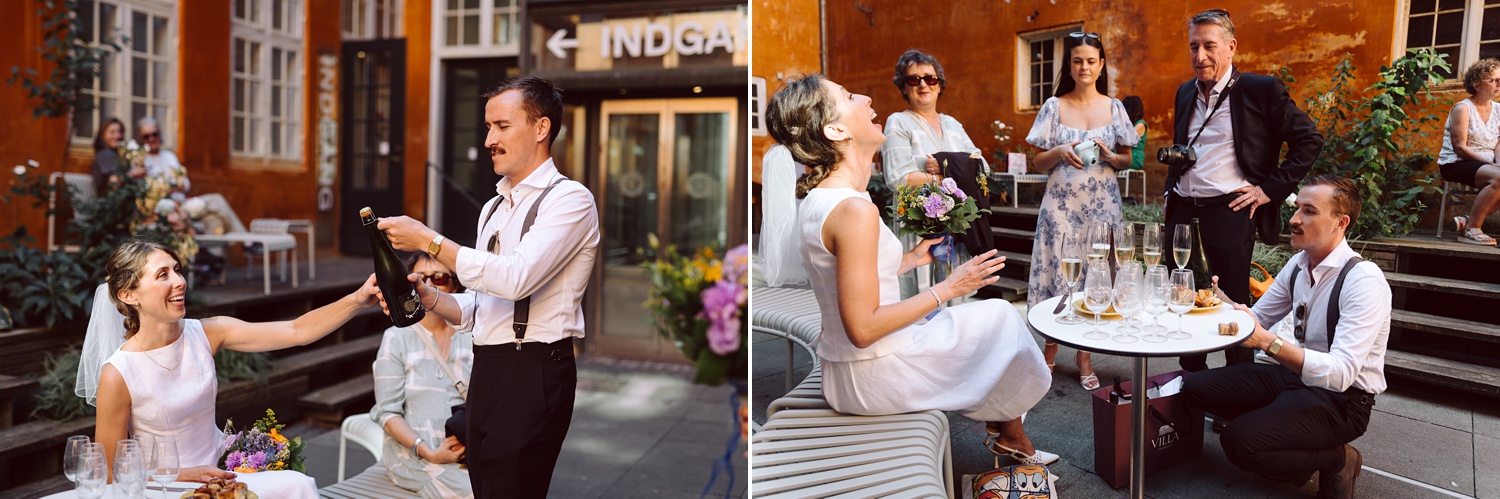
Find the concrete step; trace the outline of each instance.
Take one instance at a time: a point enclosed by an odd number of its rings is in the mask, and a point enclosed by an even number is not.
[[[1017,279],[1001,276],[999,280],[979,290],[980,297],[993,297],[997,296],[1007,300],[1021,300],[1026,298],[1028,287],[1026,280]]]
[[[1392,310],[1391,326],[1411,330],[1483,341],[1500,343],[1500,325],[1491,324],[1428,314],[1401,310]]]
[[[1424,382],[1496,397],[1500,395],[1500,368],[1482,366],[1413,353],[1390,350],[1386,354],[1385,373],[1390,376]]]
[[[1020,239],[1029,242],[1035,238],[1035,230],[1014,229],[1001,227],[995,227],[991,230],[997,239],[1001,238]]]
[[[1473,296],[1485,299],[1500,300],[1500,284],[1485,283],[1462,280],[1389,272],[1384,275],[1392,287],[1416,290]]]

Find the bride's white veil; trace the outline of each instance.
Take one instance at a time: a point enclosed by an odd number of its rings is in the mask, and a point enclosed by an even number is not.
[[[124,317],[115,306],[109,296],[108,283],[102,283],[96,288],[82,352],[79,361],[77,379],[75,385],[75,394],[85,399],[89,405],[95,405],[98,385],[102,368],[107,360],[125,341]]]
[[[759,243],[765,277],[768,286],[775,287],[785,284],[801,284],[807,282],[807,276],[801,262],[799,232],[797,226],[797,208],[799,201],[795,197],[796,181],[803,167],[795,162],[786,147],[777,144],[764,154],[762,169],[762,223]]]

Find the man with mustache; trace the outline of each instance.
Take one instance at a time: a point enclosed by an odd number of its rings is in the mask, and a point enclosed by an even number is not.
[[[468,400],[466,455],[475,497],[544,498],[570,422],[577,379],[573,342],[584,335],[584,317],[581,303],[597,254],[600,237],[594,197],[582,184],[565,178],[555,166],[549,151],[561,128],[562,94],[549,80],[526,76],[507,79],[485,93],[486,146],[492,156],[495,172],[503,177],[496,185],[498,195],[484,206],[475,247],[465,247],[408,217],[383,218],[378,222],[397,251],[426,251],[454,270],[466,293],[445,294],[411,274],[424,305],[464,332],[472,331],[475,355]],[[418,441],[413,447],[437,444]]]
[[[1194,16],[1189,23],[1189,46],[1195,77],[1182,85],[1176,95],[1174,143],[1188,145],[1196,151],[1197,162],[1171,167],[1166,181],[1165,237],[1171,238],[1176,226],[1198,219],[1203,233],[1199,235],[1210,270],[1221,278],[1221,288],[1233,301],[1249,302],[1249,266],[1256,232],[1266,244],[1277,244],[1281,221],[1276,205],[1262,206],[1287,197],[1304,177],[1321,151],[1323,138],[1306,114],[1297,108],[1283,84],[1275,77],[1240,72],[1232,64],[1237,46],[1234,24],[1225,10],[1213,9]],[[1180,365],[1189,372],[1207,369],[1206,353],[1180,357]],[[1249,349],[1231,348],[1225,351],[1226,365],[1251,361],[1253,354]],[[1288,148],[1284,161],[1277,162],[1283,144]],[[1167,252],[1167,266],[1175,265],[1174,256]]]
[[[1227,459],[1241,469],[1300,486],[1319,472],[1319,497],[1351,498],[1362,462],[1361,454],[1350,443],[1366,431],[1375,397],[1388,387],[1383,370],[1390,327],[1392,292],[1382,272],[1374,263],[1363,261],[1345,240],[1345,232],[1359,217],[1363,199],[1353,181],[1334,175],[1318,175],[1307,180],[1296,199],[1297,210],[1291,218],[1291,245],[1299,251],[1286,264],[1268,291],[1251,310],[1240,304],[1236,308],[1250,313],[1257,325],[1243,345],[1263,351],[1278,364],[1246,363],[1198,372],[1187,377],[1182,391],[1188,404],[1232,421],[1221,437]],[[1274,324],[1290,315],[1293,321],[1292,332],[1278,336],[1260,325]]]

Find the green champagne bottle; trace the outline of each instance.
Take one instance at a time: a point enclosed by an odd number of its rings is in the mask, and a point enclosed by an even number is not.
[[[409,272],[406,266],[397,256],[385,233],[377,227],[377,219],[370,207],[364,207],[359,212],[363,224],[367,232],[373,250],[375,271],[377,282],[389,311],[389,316],[393,324],[398,327],[408,327],[422,320],[425,316],[425,308],[422,304],[414,284],[407,279]]]
[[[1196,289],[1210,289],[1212,285],[1212,270],[1207,260],[1202,241],[1202,233],[1198,218],[1192,218],[1192,227],[1193,248],[1186,268],[1193,271]]]

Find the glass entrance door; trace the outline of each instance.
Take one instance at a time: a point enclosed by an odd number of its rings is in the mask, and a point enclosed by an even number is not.
[[[737,104],[734,98],[704,98],[634,101],[607,101],[602,103],[600,117],[599,193],[602,200],[602,292],[593,319],[599,326],[591,342],[593,347],[610,354],[666,360],[682,360],[676,348],[657,334],[643,305],[648,295],[651,281],[639,264],[656,256],[649,246],[649,236],[654,234],[664,245],[675,244],[681,252],[690,253],[701,247],[712,247],[722,254],[728,236],[727,216],[730,193],[738,186],[730,175],[737,144],[732,135],[737,117]]]

